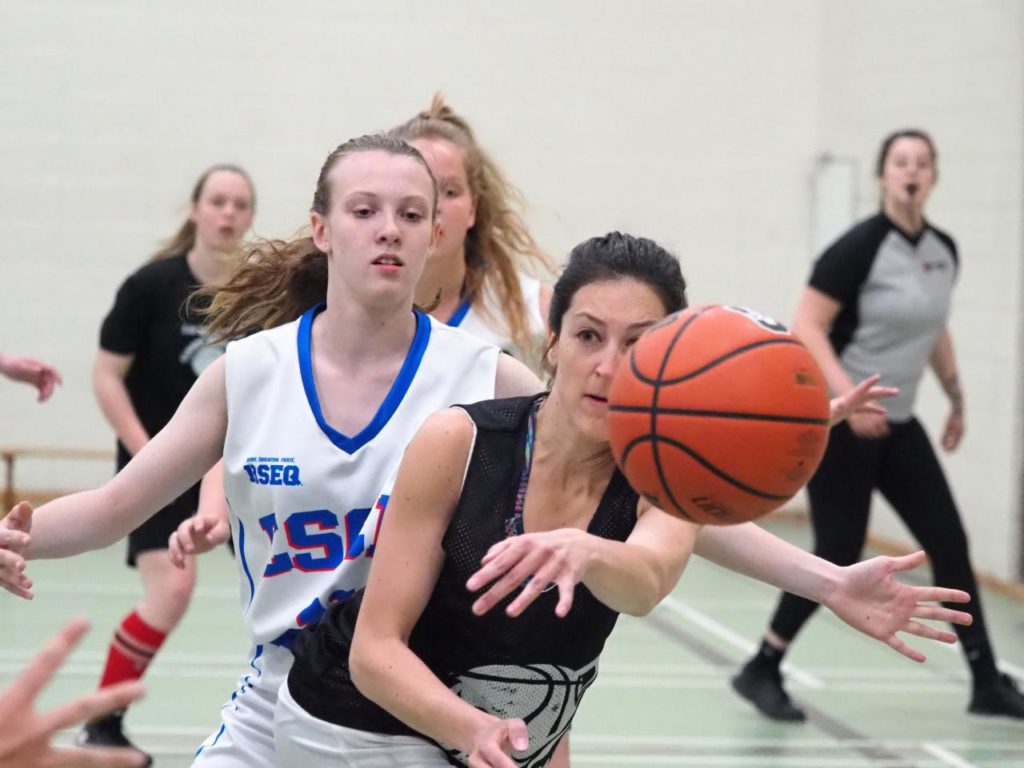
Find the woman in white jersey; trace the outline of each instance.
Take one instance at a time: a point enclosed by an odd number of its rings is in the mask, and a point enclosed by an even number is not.
[[[316,620],[329,603],[364,585],[378,519],[373,509],[407,442],[428,415],[451,404],[538,391],[539,381],[524,365],[486,344],[413,311],[413,292],[436,236],[436,185],[420,153],[400,140],[370,135],[347,142],[330,154],[320,172],[311,212],[312,238],[267,244],[216,298],[212,329],[233,338],[260,327],[277,326],[230,344],[226,355],[204,372],[168,425],[107,486],[53,501],[33,513],[27,504],[18,505],[0,526],[31,531],[31,544],[0,550],[0,582],[25,597],[31,588],[21,557],[63,557],[112,544],[191,485],[224,454],[226,488],[238,555],[245,620],[252,647],[249,672],[222,711],[222,724],[196,756],[198,766],[274,766],[272,723],[277,690],[290,665],[289,639],[305,624]],[[223,537],[215,531],[192,540],[198,550]]]
[[[469,124],[436,94],[429,107],[389,133],[415,146],[425,157],[438,183],[440,231],[437,246],[431,255],[417,289],[417,304],[430,308],[432,316],[498,346],[539,371],[551,288],[536,278],[537,273],[549,273],[552,266],[533,239],[518,212],[522,198],[477,140]]]

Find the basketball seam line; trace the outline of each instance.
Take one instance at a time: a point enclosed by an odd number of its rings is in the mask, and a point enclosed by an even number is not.
[[[768,414],[759,414],[725,411],[673,408],[659,408],[657,413],[661,415],[678,415],[715,417],[731,419],[767,421],[816,425],[827,425],[830,420],[817,418]],[[654,410],[649,406],[608,405],[610,411],[633,413],[648,413]]]
[[[625,464],[626,458],[634,447],[648,440],[655,446],[660,442],[676,447],[683,451],[709,471],[746,492],[764,499],[783,501],[787,500],[791,496],[771,494],[749,486],[724,472],[691,448],[682,443],[656,434],[652,434],[636,438],[629,443],[623,451],[623,464]],[[666,485],[664,477],[659,473],[662,485],[671,497],[671,490]],[[677,508],[682,508],[677,503]]]
[[[668,496],[670,502],[676,510],[684,511],[684,506],[678,502],[666,478],[658,448],[659,444],[657,430],[657,408],[663,377],[673,350],[685,330],[705,312],[700,311],[684,323],[675,333],[663,356],[656,380],[653,384],[653,390],[651,402],[651,418],[650,433],[653,439],[652,450],[655,467],[661,487]],[[636,369],[635,346],[631,358],[634,373],[639,377],[639,373]]]
[[[644,383],[654,386],[660,385],[665,386],[679,384],[696,377],[725,362],[748,351],[761,347],[772,345],[800,345],[796,339],[768,339],[752,343],[738,348],[707,363],[700,368],[673,379],[662,380],[663,370],[659,371],[658,379],[652,379],[642,374],[633,364],[633,371],[635,376]],[[679,330],[683,331],[690,324],[688,323]],[[670,354],[666,352],[666,361]],[[674,346],[675,338],[670,348]]]

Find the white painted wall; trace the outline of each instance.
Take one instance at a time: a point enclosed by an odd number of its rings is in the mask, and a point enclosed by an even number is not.
[[[1020,577],[1021,537],[1020,493],[1022,432],[1021,426],[1022,316],[1021,280],[1024,245],[1024,4],[1011,0],[890,2],[873,0],[855,3],[829,2],[824,16],[819,148],[859,163],[858,206],[861,215],[877,210],[874,164],[879,138],[898,127],[919,126],[930,130],[938,146],[940,178],[928,209],[929,218],[956,238],[963,264],[951,324],[967,402],[967,437],[958,451],[942,458],[966,523],[977,568],[1005,578]],[[947,400],[930,373],[919,400],[919,415],[937,440],[947,415]],[[910,542],[909,534],[879,499],[872,528],[888,537]]]
[[[744,303],[788,320],[813,256],[812,173],[823,151],[858,160],[858,208],[871,210],[869,159],[883,132],[909,122],[933,129],[941,149],[943,179],[933,205],[934,218],[959,237],[966,262],[954,320],[971,409],[971,436],[949,468],[970,520],[980,564],[1003,576],[1010,572],[1017,505],[1020,240],[1023,17],[1013,0],[842,3],[837,0],[683,0],[481,3],[462,0],[373,4],[319,0],[266,4],[112,0],[0,0],[0,243],[0,349],[43,357],[61,367],[66,383],[51,402],[37,407],[27,389],[0,381],[0,444],[107,447],[113,440],[92,399],[89,372],[100,323],[118,285],[182,219],[189,187],[205,165],[236,161],[250,170],[260,193],[255,233],[280,237],[303,225],[318,168],[330,149],[352,135],[392,126],[426,105],[438,88],[464,113],[530,203],[527,215],[540,242],[557,257],[585,237],[619,227],[655,238],[677,250],[692,286],[691,301]],[[27,461],[21,472],[25,485],[78,485],[105,479],[108,467]],[[932,424],[938,397],[926,389],[923,409]]]

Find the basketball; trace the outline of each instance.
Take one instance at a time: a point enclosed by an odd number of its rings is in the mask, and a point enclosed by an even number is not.
[[[616,461],[633,488],[658,507],[700,524],[729,525],[756,519],[785,503],[811,478],[825,450],[829,429],[829,393],[823,374],[805,347],[782,324],[748,308],[716,305],[689,308],[666,318],[643,333],[615,374],[609,393],[609,429],[611,446]]]

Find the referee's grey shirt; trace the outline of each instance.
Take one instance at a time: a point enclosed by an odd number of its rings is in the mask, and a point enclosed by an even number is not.
[[[907,235],[881,212],[851,228],[818,258],[808,284],[841,304],[828,336],[844,370],[854,383],[879,372],[882,385],[899,387],[900,394],[884,402],[890,422],[903,422],[912,418],[917,388],[950,311],[952,289],[958,273],[958,254],[952,237],[927,223],[917,236]]]

